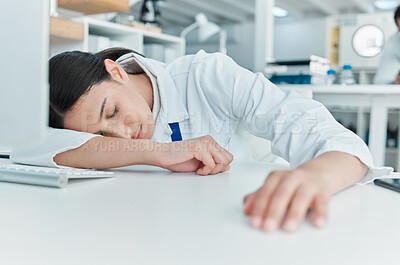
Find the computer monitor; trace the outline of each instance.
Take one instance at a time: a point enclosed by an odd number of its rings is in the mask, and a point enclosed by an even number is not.
[[[41,141],[45,133],[48,123],[48,67],[49,45],[49,5],[48,0],[39,0],[29,1],[11,0],[2,2],[0,10],[0,76],[0,146],[14,147],[32,145]]]

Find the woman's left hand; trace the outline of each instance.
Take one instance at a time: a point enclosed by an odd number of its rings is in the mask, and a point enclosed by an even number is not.
[[[263,186],[256,191],[248,195],[244,198],[245,214],[251,216],[251,225],[256,228],[260,228],[270,232],[275,230],[282,226],[283,230],[290,232],[295,231],[306,216],[309,209],[314,210],[313,225],[316,227],[321,227],[326,223],[328,202],[332,194],[329,188],[328,182],[320,175],[306,169],[296,169],[288,171],[273,171],[268,177]]]

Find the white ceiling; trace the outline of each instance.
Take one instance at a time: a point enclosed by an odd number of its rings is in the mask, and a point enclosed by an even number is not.
[[[210,20],[219,23],[238,23],[246,21],[250,21],[254,19],[255,5],[255,0],[166,0],[161,3],[161,10],[163,26],[183,26],[191,24],[195,15],[200,12],[205,13]],[[276,0],[276,5],[287,10],[290,13],[288,19],[317,17],[347,13],[369,13],[383,11],[376,8],[373,4],[374,0]],[[139,16],[142,0],[130,0],[132,10],[136,16]]]

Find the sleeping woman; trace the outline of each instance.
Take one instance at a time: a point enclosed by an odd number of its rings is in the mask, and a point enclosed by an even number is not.
[[[168,64],[145,58],[132,50],[121,48],[111,48],[95,54],[75,51],[62,53],[51,58],[49,66],[50,100],[49,131],[45,142],[40,148],[13,150],[10,158],[15,162],[38,165],[104,169],[138,164],[153,165],[174,171],[195,172],[201,175],[215,174],[229,170],[233,157],[229,151],[229,143],[240,123],[252,134],[271,141],[273,153],[290,162],[291,169],[273,171],[259,189],[244,198],[245,213],[251,216],[251,226],[272,232],[281,227],[286,231],[295,231],[310,209],[314,211],[313,224],[320,228],[326,223],[328,202],[332,195],[358,182],[366,183],[376,177],[390,173],[390,168],[377,169],[373,165],[371,155],[365,143],[357,136],[336,122],[324,106],[316,101],[305,98],[292,91],[276,87],[260,73],[256,74],[239,66],[230,58],[221,54],[208,54],[203,51],[176,59]]]

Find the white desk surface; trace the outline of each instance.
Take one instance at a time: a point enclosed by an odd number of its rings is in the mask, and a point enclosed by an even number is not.
[[[337,94],[363,94],[367,95],[371,94],[384,95],[400,95],[400,85],[352,85],[348,86],[340,85],[277,85],[280,87],[286,87],[291,88],[296,87],[310,89],[313,93],[322,94],[328,94],[332,93]]]
[[[38,264],[42,265],[81,264],[134,264],[147,265],[160,264],[167,265],[224,264],[231,265],[276,264],[337,265],[400,264],[399,256],[400,238],[400,194],[374,185],[354,186],[332,198],[329,208],[329,222],[327,227],[321,230],[313,228],[309,222],[304,222],[296,233],[290,234],[280,231],[270,234],[251,228],[247,217],[243,213],[242,200],[244,195],[258,188],[269,171],[278,165],[234,161],[230,172],[212,176],[201,177],[190,173],[172,173],[154,167],[138,166],[117,170],[117,177],[113,179],[79,180],[71,181],[65,189],[57,189],[0,182],[0,264],[17,265]]]

